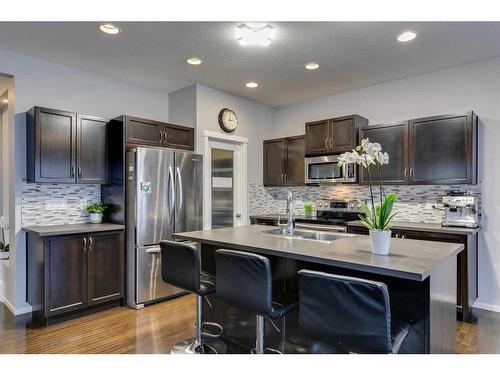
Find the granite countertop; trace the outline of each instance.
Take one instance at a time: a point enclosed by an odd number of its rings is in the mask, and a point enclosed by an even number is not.
[[[466,235],[471,235],[476,233],[480,231],[480,227],[476,228],[456,227],[444,227],[439,223],[429,223],[415,222],[395,221],[391,221],[391,227],[395,229],[420,231],[440,233],[444,233]],[[348,222],[348,226],[364,226],[361,220]]]
[[[70,224],[56,225],[34,226],[23,227],[23,231],[35,234],[39,236],[50,236],[82,233],[101,232],[106,231],[121,230],[125,229],[125,225],[110,223],[103,223],[99,224]]]
[[[191,240],[200,243],[259,253],[357,270],[407,279],[422,281],[432,274],[434,270],[448,258],[455,255],[464,249],[463,244],[424,241],[405,239],[391,239],[390,256],[372,255],[369,236],[341,234],[344,238],[328,242],[294,238],[264,233],[270,230],[269,226],[257,225],[247,226],[233,227],[173,234],[175,238]]]

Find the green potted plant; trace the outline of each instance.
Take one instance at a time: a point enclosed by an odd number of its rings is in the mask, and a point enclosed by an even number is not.
[[[362,140],[361,145],[351,152],[346,152],[339,157],[339,165],[351,163],[355,163],[366,169],[369,183],[370,197],[369,203],[359,202],[364,215],[360,215],[360,218],[369,231],[372,250],[373,254],[386,255],[389,253],[391,235],[390,222],[397,213],[392,213],[393,205],[398,195],[394,193],[386,195],[381,176],[381,167],[389,162],[389,156],[386,152],[382,152],[382,148],[380,144],[376,143],[370,143],[368,138]],[[372,184],[372,167],[375,168],[378,174],[378,185],[379,195],[378,200],[374,190],[378,188]]]
[[[104,212],[107,207],[101,203],[99,201],[98,203],[94,203],[89,205],[85,208],[85,211],[90,214],[90,222],[94,224],[97,224],[102,222],[102,217]]]
[[[310,202],[306,202],[305,204],[304,202],[304,207],[305,215],[307,216],[311,216],[313,211],[313,204]]]
[[[8,259],[9,257],[9,245],[7,242],[5,231],[8,230],[8,227],[3,225],[4,224],[0,224],[0,230],[1,234],[0,243],[0,259]]]

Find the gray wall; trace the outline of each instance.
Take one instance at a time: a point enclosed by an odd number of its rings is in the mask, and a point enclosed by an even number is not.
[[[500,195],[497,190],[500,185],[500,176],[498,165],[500,158],[500,73],[500,58],[491,60],[377,85],[362,89],[279,108],[276,112],[275,122],[266,136],[270,137],[285,136],[304,132],[304,122],[348,114],[357,113],[368,118],[371,124],[382,123],[438,114],[461,112],[475,110],[479,117],[479,177],[481,181],[482,199],[483,228],[479,240],[479,293],[478,306],[500,311]]]

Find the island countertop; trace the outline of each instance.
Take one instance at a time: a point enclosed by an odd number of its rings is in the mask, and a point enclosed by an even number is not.
[[[386,256],[372,254],[369,237],[361,235],[350,235],[338,240],[327,242],[281,236],[264,233],[272,228],[260,225],[233,227],[173,234],[174,238],[195,241],[202,244],[213,245],[233,249],[289,258],[389,276],[421,281],[429,277],[438,266],[448,258],[454,256],[465,248],[462,244],[392,238],[391,243],[390,254]]]

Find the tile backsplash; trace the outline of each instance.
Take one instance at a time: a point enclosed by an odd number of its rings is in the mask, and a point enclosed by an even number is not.
[[[100,185],[57,184],[43,183],[45,184],[27,183],[22,183],[22,226],[68,224],[85,223],[89,222],[89,215],[84,211],[83,207],[87,204],[101,201],[101,190]]]
[[[304,214],[303,203],[308,202],[315,202],[319,200],[365,200],[369,198],[369,190],[368,186],[351,185],[343,184],[325,186],[277,187],[265,187],[261,184],[250,184],[249,195],[249,209],[250,215],[269,214],[281,214],[286,212],[286,197],[287,191],[291,190],[294,197],[294,214]],[[442,207],[441,198],[448,190],[457,189],[469,191],[478,198],[479,208],[481,204],[481,185],[400,185],[398,186],[385,186],[386,193],[396,192],[398,196],[394,209],[398,214],[394,219],[400,221],[411,221],[433,223],[441,223],[443,212],[432,207],[434,205]]]

